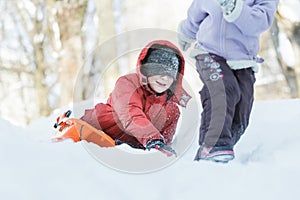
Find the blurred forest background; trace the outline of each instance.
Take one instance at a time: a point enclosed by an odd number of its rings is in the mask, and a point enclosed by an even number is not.
[[[98,80],[106,66],[101,67],[101,59],[105,59],[106,54],[114,53],[120,45],[120,40],[110,44],[105,52],[99,55],[92,50],[119,34],[129,31],[147,28],[164,29],[176,32],[178,23],[186,17],[187,9],[193,0],[141,0],[137,1],[127,0],[0,0],[0,107],[0,117],[8,120],[18,125],[26,125],[31,123],[42,116],[47,116],[52,113],[54,109],[63,107],[73,102],[74,98],[83,100],[93,98],[95,93],[94,89],[96,84],[100,84],[104,87],[100,92],[100,97],[105,99],[111,90],[117,77],[135,67],[135,59],[122,59],[122,62],[114,62],[109,76],[104,76]],[[299,98],[299,61],[298,57],[299,37],[299,0],[282,0],[280,8],[272,28],[262,36],[262,45],[261,56],[266,60],[261,66],[260,71],[257,75],[256,92],[256,100],[264,99]],[[192,77],[189,84],[199,90],[201,84],[194,72],[188,72]],[[79,86],[75,84],[76,80],[80,80],[84,83]],[[93,71],[92,65],[100,65]],[[76,90],[76,97],[73,96]]]

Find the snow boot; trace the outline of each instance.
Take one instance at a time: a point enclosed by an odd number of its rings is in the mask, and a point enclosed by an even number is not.
[[[227,163],[232,160],[234,159],[234,152],[232,147],[228,146],[219,146],[213,147],[205,146],[201,146],[198,151],[196,156],[194,160],[197,161],[202,160],[206,160],[223,163]]]

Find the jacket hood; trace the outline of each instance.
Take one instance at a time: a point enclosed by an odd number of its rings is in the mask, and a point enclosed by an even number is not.
[[[190,100],[191,96],[183,89],[182,84],[184,72],[185,62],[184,58],[182,54],[178,48],[175,45],[168,41],[164,40],[155,40],[146,45],[141,51],[139,55],[136,68],[140,83],[144,88],[150,91],[152,91],[148,86],[148,81],[147,77],[143,74],[141,73],[142,63],[142,62],[147,56],[151,47],[156,48],[165,47],[169,48],[175,52],[180,59],[180,65],[178,73],[177,78],[172,85],[169,90],[171,89],[172,90],[170,100],[175,102],[176,103],[181,106],[186,107],[188,101]]]

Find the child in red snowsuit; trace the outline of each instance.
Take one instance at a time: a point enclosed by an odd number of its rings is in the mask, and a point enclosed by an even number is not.
[[[155,148],[164,152],[173,151],[170,146],[176,130],[176,126],[180,115],[178,105],[185,107],[188,101],[191,97],[182,87],[182,80],[184,73],[184,68],[185,62],[183,56],[177,47],[168,41],[160,40],[149,43],[140,53],[137,63],[136,73],[132,73],[121,77],[116,82],[115,87],[111,93],[106,103],[99,103],[92,109],[86,110],[81,119],[94,127],[103,131],[115,140],[116,144],[126,143],[134,148],[147,149]]]

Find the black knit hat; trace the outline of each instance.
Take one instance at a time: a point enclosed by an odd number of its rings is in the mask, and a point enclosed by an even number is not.
[[[177,79],[177,74],[179,70],[181,61],[175,50],[172,49],[168,47],[162,46],[158,46],[154,47],[151,47],[148,51],[148,53],[146,57],[142,60],[141,73],[148,77],[150,76],[159,75],[168,75],[175,79]]]

